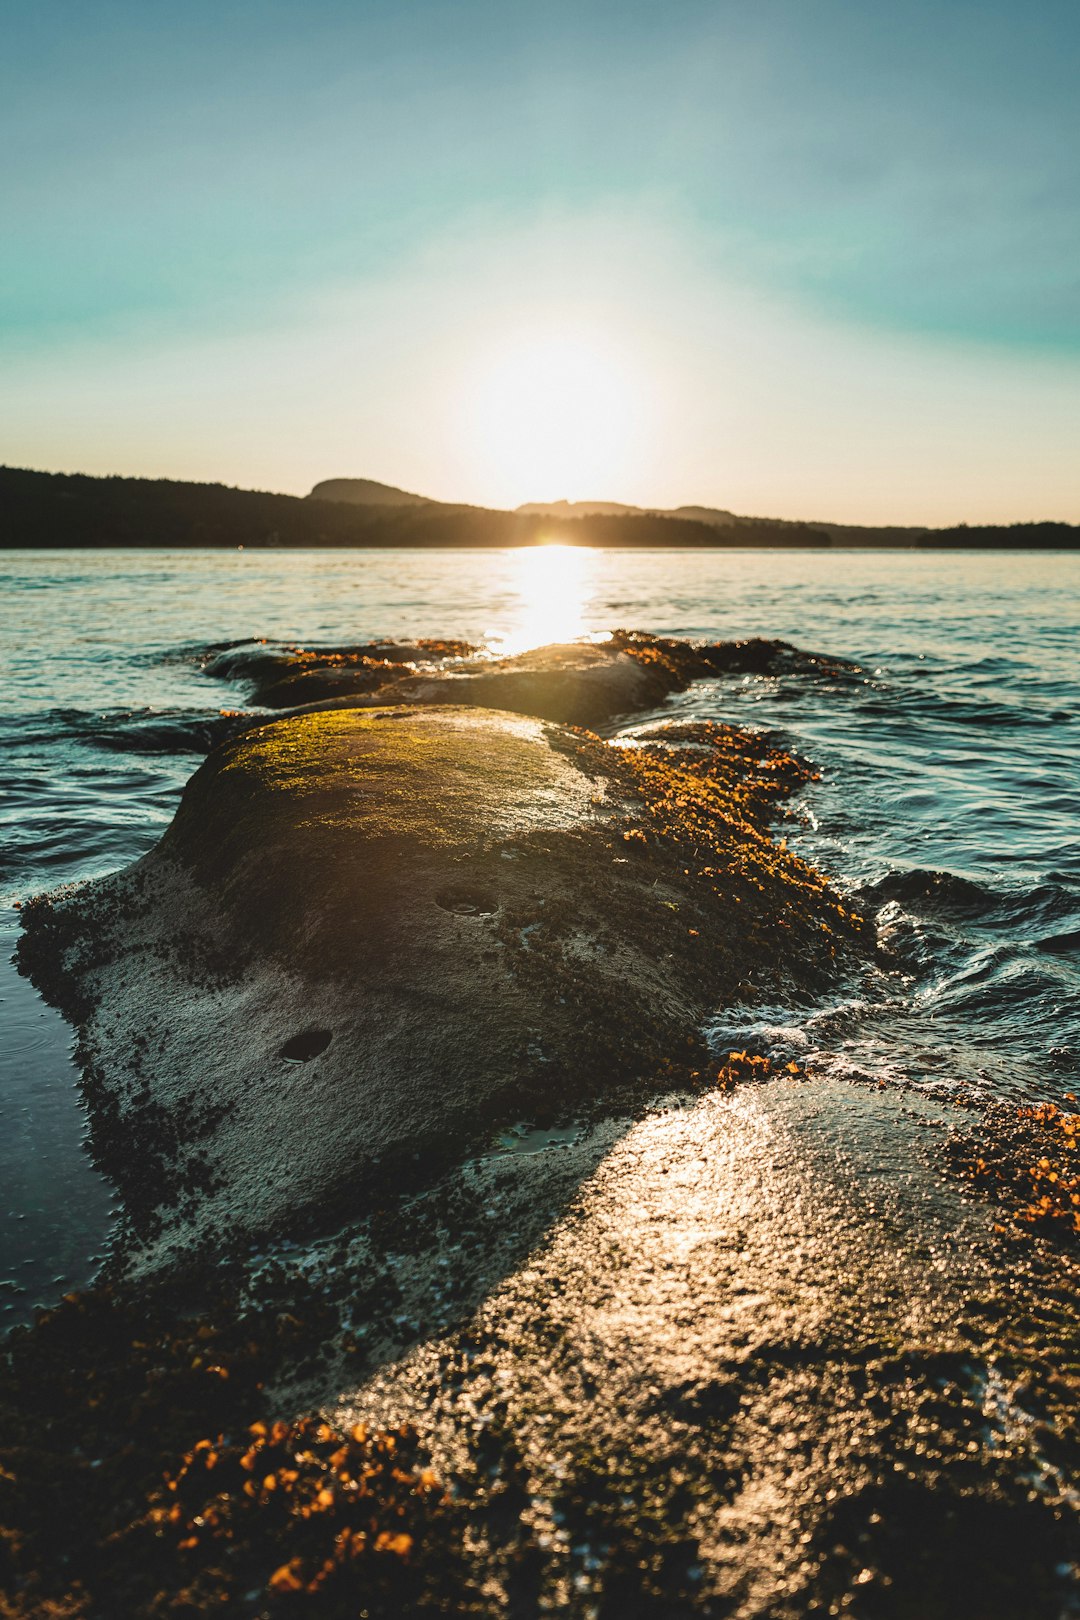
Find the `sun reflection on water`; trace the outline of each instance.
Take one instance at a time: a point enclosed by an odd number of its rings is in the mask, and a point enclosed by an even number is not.
[[[578,639],[587,633],[585,604],[593,574],[594,558],[590,548],[553,542],[520,549],[514,556],[511,586],[513,619],[506,631],[495,635],[492,639],[499,653],[514,654],[539,646]]]

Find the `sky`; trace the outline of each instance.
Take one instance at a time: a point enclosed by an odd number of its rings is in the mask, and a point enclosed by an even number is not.
[[[1080,519],[1080,15],[1076,0],[648,0],[393,0],[93,0],[0,0],[0,462],[56,470],[186,478],[302,493],[323,477],[367,476],[441,498],[497,505],[562,498],[715,505],[750,514],[883,523]]]

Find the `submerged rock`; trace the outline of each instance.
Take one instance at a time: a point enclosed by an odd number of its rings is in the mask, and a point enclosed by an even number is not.
[[[257,698],[258,706],[270,708],[291,708],[321,704],[324,700],[376,691],[401,677],[401,667],[388,661],[357,657],[341,663],[287,670],[278,678],[258,687]]]
[[[120,1188],[142,1261],[153,1263],[195,1243],[331,1223],[394,1184],[420,1176],[503,1119],[605,1105],[700,1059],[699,1022],[718,1003],[820,975],[858,925],[818,875],[767,837],[776,801],[806,777],[806,768],[753,736],[712,726],[676,748],[625,748],[523,717],[455,706],[292,715],[221,745],[196,773],[160,846],[126,872],[26,907],[21,962],[82,1031],[80,1049],[98,1159]]]
[[[376,643],[350,647],[309,649],[260,642],[218,651],[203,667],[213,677],[254,681],[251,703],[265,707],[324,707],[329,704],[364,705],[453,703],[509,710],[564,723],[597,726],[621,715],[654,707],[672,692],[684,690],[693,680],[735,674],[857,674],[858,665],[801,651],[785,642],[758,638],[702,645],[619,630],[605,640],[546,646],[497,659],[461,642]]]
[[[652,708],[672,692],[687,684],[674,664],[659,658],[648,660],[616,645],[573,644],[544,647],[509,658],[472,663],[447,671],[418,672],[381,689],[377,701],[466,704],[523,713],[565,723],[594,726],[621,714]]]
[[[411,642],[380,641],[336,647],[303,648],[293,644],[274,643],[261,638],[213,645],[203,650],[202,667],[207,676],[223,679],[245,679],[263,682],[273,677],[310,668],[345,667],[358,663],[412,664],[468,655],[479,650],[471,643],[460,640],[421,638]]]

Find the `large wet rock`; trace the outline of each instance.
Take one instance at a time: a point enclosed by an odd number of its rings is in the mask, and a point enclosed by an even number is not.
[[[465,708],[405,708],[292,715],[220,746],[195,775],[161,845],[129,871],[26,908],[22,964],[82,1029],[80,1050],[98,1158],[119,1186],[143,1262],[260,1233],[329,1225],[485,1136],[499,1120],[586,1110],[678,1073],[700,1058],[699,1023],[719,1003],[813,980],[857,926],[821,878],[767,837],[775,803],[806,771],[760,739],[714,726],[667,749],[627,749],[519,716]]]

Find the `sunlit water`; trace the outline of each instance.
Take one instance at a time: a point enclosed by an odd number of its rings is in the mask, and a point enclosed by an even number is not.
[[[820,1009],[768,1009],[734,1022],[718,1008],[716,1045],[755,1038],[834,1073],[1013,1096],[1057,1096],[1080,1087],[1080,555],[774,552],[595,552],[555,549],[520,552],[1,553],[0,669],[2,980],[0,984],[0,1303],[10,1320],[90,1276],[109,1234],[112,1196],[86,1158],[67,1027],[7,965],[16,934],[16,899],[127,864],[157,840],[197,759],[199,720],[241,700],[236,688],[204,677],[196,654],[206,643],[261,635],[310,643],[435,635],[464,637],[506,650],[628,626],[690,638],[775,637],[860,662],[866,674],[850,679],[740,677],[702,685],[673,700],[668,711],[780,731],[824,776],[800,798],[801,825],[787,832],[801,850],[858,894],[876,918],[890,968]]]

